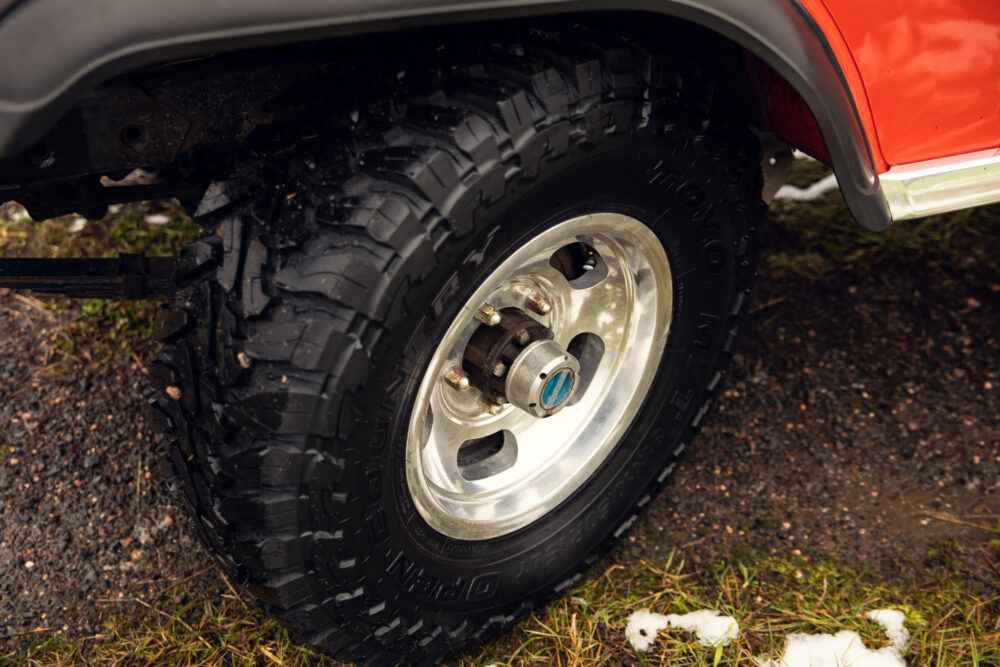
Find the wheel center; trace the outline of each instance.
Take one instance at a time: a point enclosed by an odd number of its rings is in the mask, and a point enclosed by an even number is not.
[[[580,370],[579,361],[555,343],[553,331],[518,308],[505,308],[498,311],[492,309],[482,310],[477,316],[482,323],[469,341],[463,356],[462,370],[468,375],[469,384],[482,392],[486,409],[509,403],[540,419],[550,416],[567,406],[577,387]]]
[[[560,369],[557,373],[549,378],[543,388],[540,402],[543,408],[548,409],[554,409],[562,405],[570,396],[575,388],[576,380],[576,375],[569,369]]]
[[[506,382],[507,397],[511,403],[538,417],[549,417],[567,405],[576,388],[579,375],[579,362],[552,340],[540,340],[529,345],[512,363]]]

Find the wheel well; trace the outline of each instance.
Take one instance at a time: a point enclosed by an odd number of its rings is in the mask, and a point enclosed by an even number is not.
[[[748,121],[758,129],[829,163],[830,156],[813,113],[797,90],[770,65],[728,37],[683,19],[643,12],[608,12],[601,16],[572,14],[415,29],[390,33],[339,38],[164,62],[134,70],[101,84],[78,101],[48,132],[21,154],[0,161],[0,199],[18,200],[38,220],[72,211],[99,218],[109,203],[173,196],[193,204],[204,185],[220,174],[228,173],[230,156],[249,140],[255,130],[293,114],[316,99],[318,87],[334,95],[358,76],[358,66],[376,77],[376,69],[405,72],[411,48],[431,40],[447,45],[451,40],[488,39],[491,34],[509,34],[512,28],[524,30],[584,19],[619,22],[626,30],[640,31],[670,43],[673,49],[722,72]],[[135,168],[152,169],[158,176],[157,186],[118,187],[116,182]]]

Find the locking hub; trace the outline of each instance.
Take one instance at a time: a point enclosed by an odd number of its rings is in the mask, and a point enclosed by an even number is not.
[[[494,325],[484,323],[474,332],[465,350],[462,368],[468,375],[470,384],[480,390],[486,399],[500,405],[508,402],[536,417],[543,418],[555,414],[569,403],[578,384],[580,369],[578,360],[555,343],[552,331],[520,309],[512,307],[499,310],[500,320]]]

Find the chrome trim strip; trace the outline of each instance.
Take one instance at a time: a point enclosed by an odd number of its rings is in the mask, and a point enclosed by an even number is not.
[[[972,207],[1000,202],[1000,149],[991,149],[971,153],[892,167],[886,172],[879,175],[880,193],[888,206],[893,221],[910,219]]]

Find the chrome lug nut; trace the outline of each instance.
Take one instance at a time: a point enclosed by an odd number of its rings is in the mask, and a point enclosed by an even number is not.
[[[531,310],[540,315],[547,315],[551,310],[551,302],[539,293],[532,293],[527,299],[526,306]]]
[[[453,367],[445,374],[444,378],[447,384],[452,388],[459,391],[467,391],[470,387],[469,376],[467,372],[457,367]]]
[[[476,319],[488,326],[495,326],[499,324],[501,320],[500,312],[490,304],[485,303],[480,306],[475,315]]]

